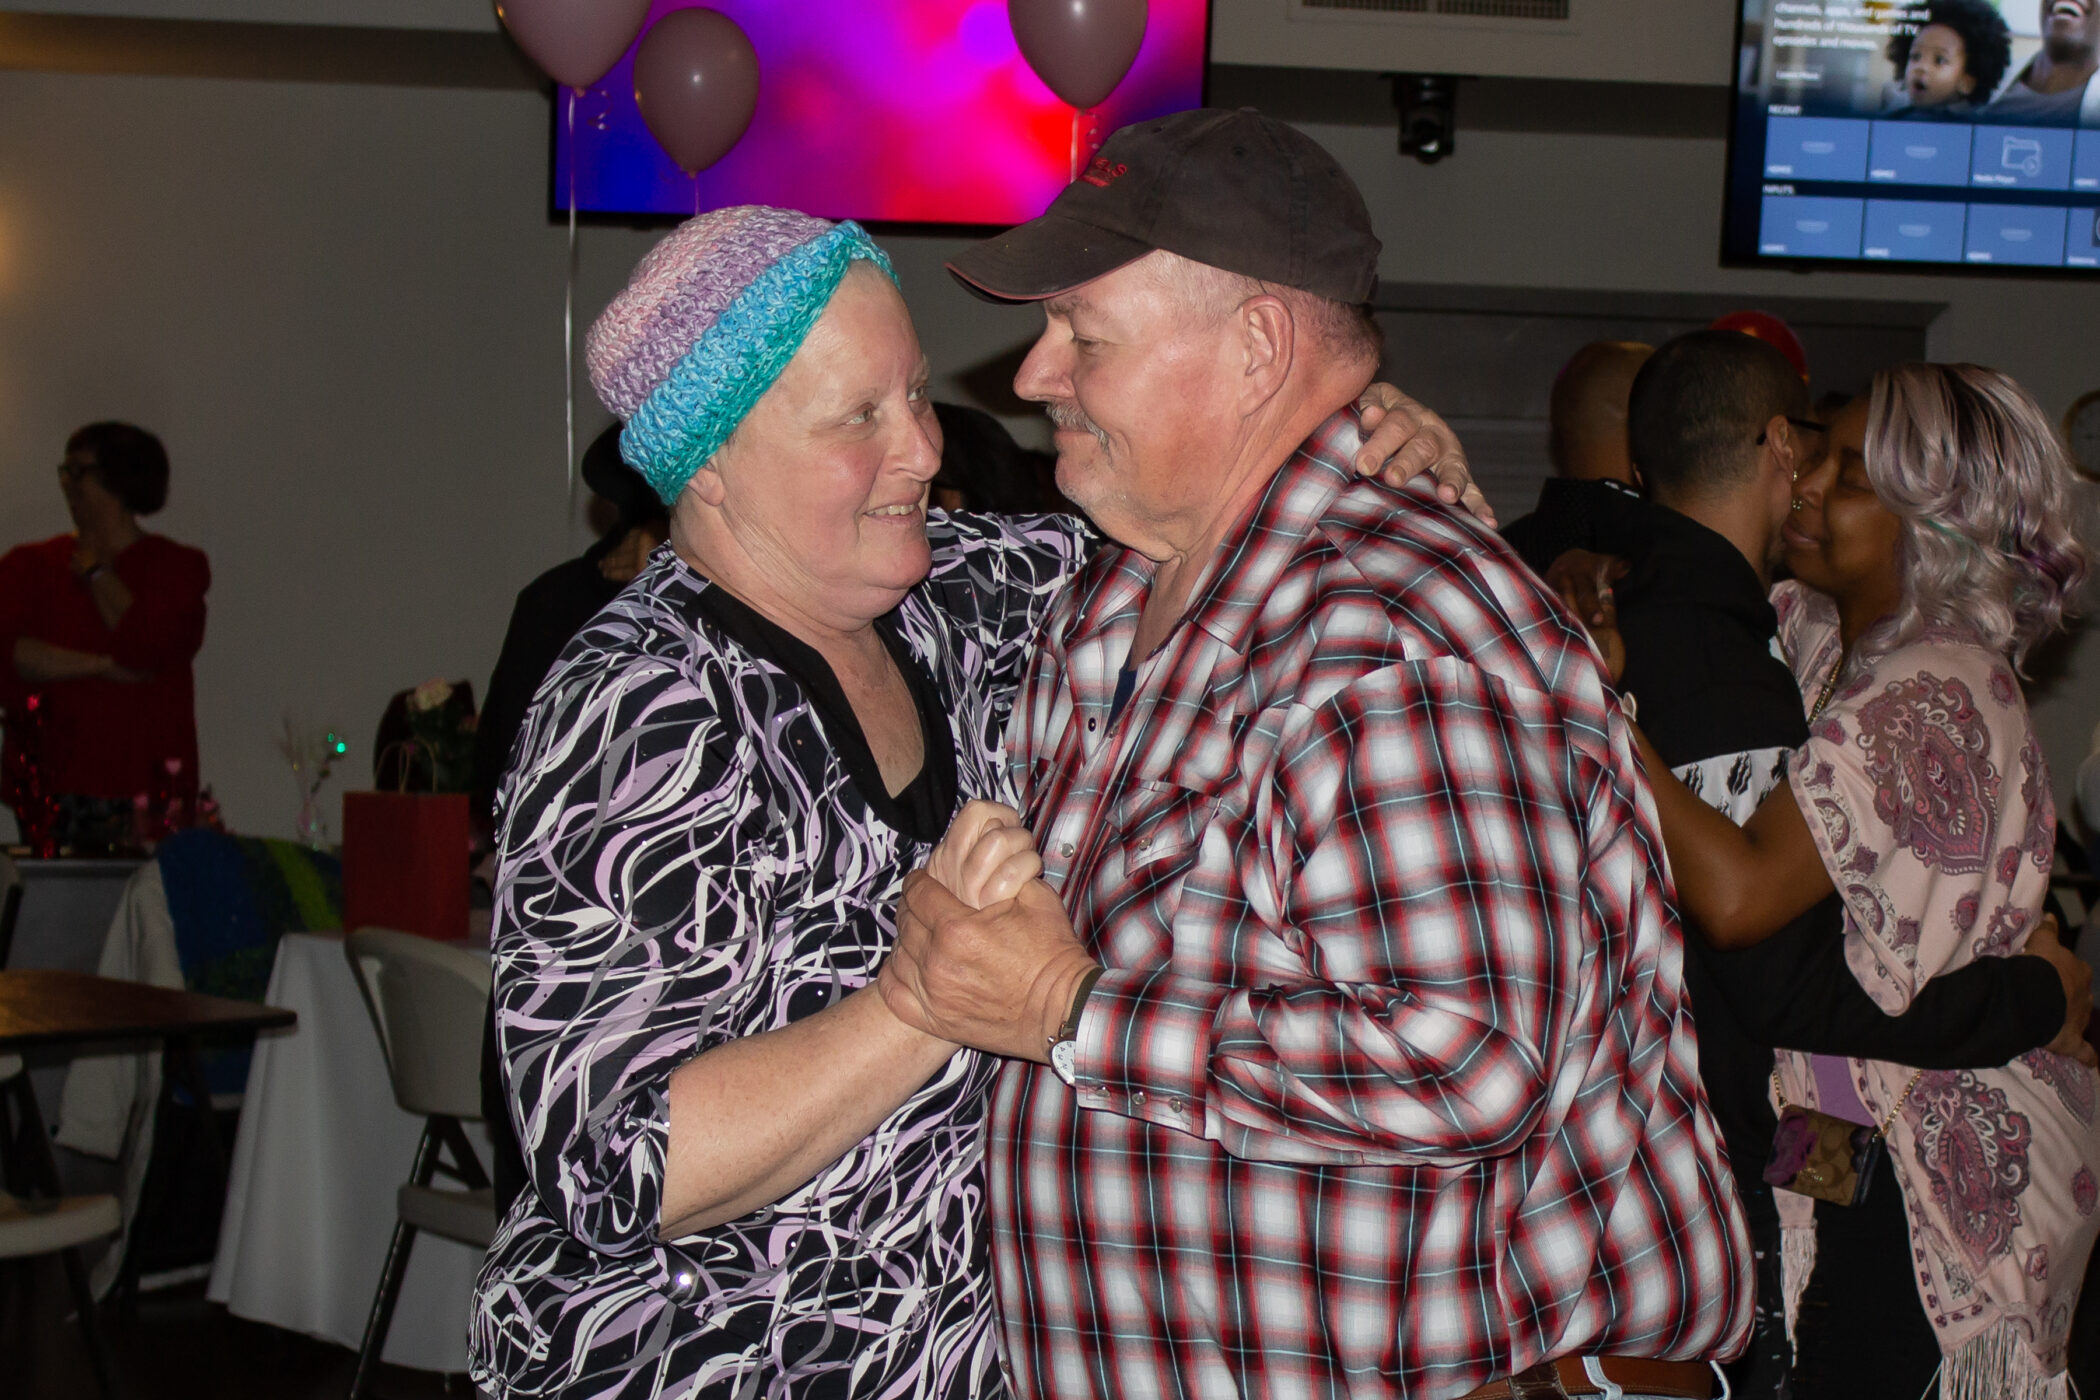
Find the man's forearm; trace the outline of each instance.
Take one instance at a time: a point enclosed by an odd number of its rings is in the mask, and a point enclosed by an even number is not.
[[[82,652],[32,638],[16,638],[11,659],[17,678],[30,685],[85,679],[108,677],[114,667],[109,655]]]
[[[1833,895],[1762,944],[1733,952],[1702,951],[1709,967],[1749,1035],[1775,1048],[1871,1059],[1929,1069],[1997,1067],[2052,1040],[2065,1017],[2061,980],[2047,961],[2035,957],[1985,958],[1926,981],[1903,1016],[1888,1016],[1865,993],[1845,960],[1841,905]]]

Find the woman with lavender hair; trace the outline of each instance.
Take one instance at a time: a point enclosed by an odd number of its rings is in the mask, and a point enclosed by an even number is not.
[[[1793,755],[1788,778],[1740,828],[1703,803],[1642,743],[1683,908],[1722,947],[1757,943],[1834,890],[1843,898],[1847,963],[1882,1010],[1899,1015],[1926,981],[1975,959],[2020,952],[2040,920],[2056,836],[2051,784],[2015,673],[2032,647],[2055,631],[2087,568],[2087,553],[2068,528],[2070,470],[2049,423],[2031,398],[2005,375],[1972,366],[1910,364],[1877,376],[1871,395],[1834,416],[1826,457],[1799,477],[1785,541],[1792,580],[1775,590],[1782,647],[1810,704],[1810,740]],[[2063,1040],[1996,1070],[1923,1071],[1893,1064],[1782,1053],[1773,1079],[1778,1098],[1878,1131],[1888,1152],[1862,1199],[1846,1206],[1781,1189],[1788,1318],[1798,1321],[1794,1397],[1918,1396],[1937,1386],[1945,1400],[2064,1397],[2067,1334],[2100,1219],[2100,1093],[2089,1048]],[[1598,631],[1610,660],[1620,651],[1608,623]],[[1773,1184],[1800,1164],[1774,1157]]]
[[[1012,801],[1001,738],[1035,626],[1090,544],[1078,519],[953,516],[926,509],[942,446],[925,362],[886,257],[857,225],[744,207],[694,218],[657,245],[589,333],[593,386],[625,424],[620,450],[671,508],[671,542],[569,645],[536,692],[500,790],[494,996],[500,1061],[529,1182],[500,1226],[479,1279],[471,1345],[473,1379],[493,1397],[961,1397],[1003,1394],[983,1225],[982,1132],[995,1062],[916,1032],[891,1016],[875,987],[900,889],[966,800]],[[1391,481],[1425,457],[1450,470],[1442,424],[1398,411],[1366,447],[1377,459],[1429,422]],[[1023,839],[1004,857],[949,874],[957,886],[1012,891],[1040,867]]]

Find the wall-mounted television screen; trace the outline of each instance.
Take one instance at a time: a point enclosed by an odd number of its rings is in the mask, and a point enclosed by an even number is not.
[[[1017,48],[1005,0],[708,0],[744,28],[758,57],[759,91],[754,118],[740,142],[714,166],[690,178],[664,153],[643,122],[634,97],[633,48],[576,103],[572,135],[567,91],[556,92],[550,204],[558,215],[568,210],[573,171],[575,207],[586,214],[675,217],[746,202],[786,206],[826,217],[871,221],[1006,225],[1035,217],[1071,179],[1075,113],[1046,87]],[[1209,0],[1150,0],[1143,42],[1127,75],[1090,116],[1096,140],[1127,123],[1202,105]],[[653,0],[649,23],[692,0]]]
[[[1982,268],[2100,270],[2100,0],[1742,0],[1724,251],[1732,262],[1951,264]]]

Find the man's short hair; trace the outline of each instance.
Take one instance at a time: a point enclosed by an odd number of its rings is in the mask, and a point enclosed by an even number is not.
[[[1252,296],[1265,294],[1277,297],[1290,309],[1301,344],[1330,359],[1376,366],[1383,354],[1383,334],[1369,306],[1346,303],[1302,289],[1274,284],[1167,252],[1155,254],[1155,268],[1162,283],[1188,303],[1192,315],[1211,319],[1222,318]]]
[[[1750,479],[1758,451],[1757,438],[1774,416],[1806,416],[1809,405],[1808,389],[1781,350],[1741,332],[1706,329],[1679,336],[1660,347],[1635,377],[1629,400],[1628,432],[1631,457],[1658,498],[1688,499],[1726,490]]]
[[[166,503],[169,481],[169,462],[163,445],[154,434],[126,422],[106,421],[85,425],[67,439],[66,454],[84,451],[93,457],[95,477],[133,514],[144,516],[159,511]]]

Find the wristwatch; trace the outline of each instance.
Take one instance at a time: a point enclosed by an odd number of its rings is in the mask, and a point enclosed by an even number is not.
[[[1049,1043],[1050,1066],[1066,1085],[1076,1087],[1077,1033],[1084,1007],[1095,985],[1106,969],[1097,965],[1086,973],[1079,986],[1067,1016]]]

